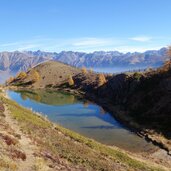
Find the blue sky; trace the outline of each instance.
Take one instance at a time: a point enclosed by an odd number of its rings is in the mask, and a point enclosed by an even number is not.
[[[0,0],[0,51],[31,50],[35,50],[54,51],[59,52],[65,50],[82,51],[89,52],[103,50],[107,51],[116,50],[126,52],[143,51],[153,49],[158,49],[171,43],[171,0]]]

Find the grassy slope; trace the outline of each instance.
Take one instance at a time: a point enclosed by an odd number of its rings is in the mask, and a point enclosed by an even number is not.
[[[53,124],[40,116],[36,115],[29,110],[21,107],[16,103],[8,99],[1,97],[2,101],[7,105],[12,114],[12,117],[16,119],[21,127],[22,131],[28,135],[39,147],[41,151],[39,155],[43,156],[47,161],[47,152],[50,159],[51,159],[50,163],[51,167],[58,164],[57,159],[59,157],[67,160],[69,165],[79,165],[80,167],[87,168],[91,170],[147,170],[152,171],[161,170],[163,169],[152,166],[148,163],[142,162],[132,158],[125,153],[120,151],[101,144],[61,127]]]
[[[15,171],[17,168],[17,164],[16,159],[21,159],[19,155],[17,155],[15,154],[19,152],[23,153],[18,145],[19,144],[18,140],[19,136],[15,133],[13,129],[12,130],[9,124],[5,122],[5,117],[4,112],[5,108],[3,106],[1,102],[0,103],[0,170],[2,170],[2,171],[8,168],[10,170],[11,170]]]

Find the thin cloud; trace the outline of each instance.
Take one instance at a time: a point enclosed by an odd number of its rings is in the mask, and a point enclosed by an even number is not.
[[[31,50],[37,48],[39,48],[43,45],[39,42],[42,42],[42,39],[34,39],[30,40],[22,41],[11,42],[0,44],[0,49],[9,51],[13,51],[18,50],[18,51]],[[44,39],[43,41],[45,41]]]
[[[44,46],[47,51],[49,50],[52,51],[64,51],[62,50],[69,51],[80,51],[89,52],[100,50],[106,49],[104,48],[109,47],[115,47],[117,45],[121,45],[123,44],[123,40],[118,39],[114,38],[95,38],[91,37],[93,38],[85,38],[67,39],[54,39],[48,42],[49,43],[46,47]]]
[[[116,47],[115,50],[125,53],[129,52],[133,53],[134,52],[142,52],[140,53],[150,50],[158,50],[164,47],[165,46],[157,46],[145,47],[137,46],[139,47],[133,46],[118,46],[120,47]]]
[[[160,42],[156,37],[151,40],[151,37],[139,36],[140,37],[126,38],[118,38],[108,37],[104,38],[98,37],[91,37],[85,38],[87,37],[66,39],[56,38],[45,38],[41,37],[35,37],[29,40],[12,42],[5,42],[1,44],[0,45],[0,50],[3,51],[16,51],[14,50],[25,51],[30,50],[34,51],[38,50],[54,52],[69,51],[89,52],[100,51],[114,51],[116,50],[122,52],[143,52],[147,50],[152,50],[159,49],[167,45],[165,43],[165,38],[160,38]],[[142,43],[138,43],[138,42],[142,42]]]
[[[146,36],[136,36],[138,37],[133,37],[129,39],[132,40],[139,42],[147,42],[151,40],[153,38]]]
[[[39,44],[26,44],[28,45],[23,45],[16,49],[19,51],[23,51],[30,50],[41,47],[41,45]]]
[[[0,44],[0,47],[6,47],[15,46],[19,44],[19,42],[11,42],[13,43],[8,43]]]

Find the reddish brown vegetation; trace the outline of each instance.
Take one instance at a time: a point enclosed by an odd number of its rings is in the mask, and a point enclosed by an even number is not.
[[[14,149],[11,151],[11,155],[13,159],[18,158],[16,159],[20,159],[24,161],[26,160],[26,154],[23,152],[19,150]]]
[[[0,133],[0,135],[7,145],[15,145],[19,142],[17,140],[13,138],[8,135],[3,135],[5,134]]]

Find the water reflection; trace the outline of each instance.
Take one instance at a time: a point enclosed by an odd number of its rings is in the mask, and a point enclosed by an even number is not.
[[[128,130],[101,107],[84,99],[80,99],[68,93],[47,91],[38,90],[36,91],[8,91],[8,96],[15,101],[21,105],[28,108],[32,108],[34,111],[42,113],[42,115],[47,115],[48,119],[61,125],[67,128],[75,131],[81,134],[94,139],[98,141],[106,144],[113,145],[132,151],[136,151],[136,152],[140,151],[148,150],[155,147],[153,145],[147,142]]]
[[[25,91],[21,90],[19,91],[15,91],[21,94],[21,98],[24,100],[30,99],[41,103],[53,105],[60,105],[73,104],[78,102],[78,100],[74,97],[76,96],[67,93],[59,92],[54,92],[54,91],[52,92],[51,90],[47,91],[38,90],[34,91]]]

